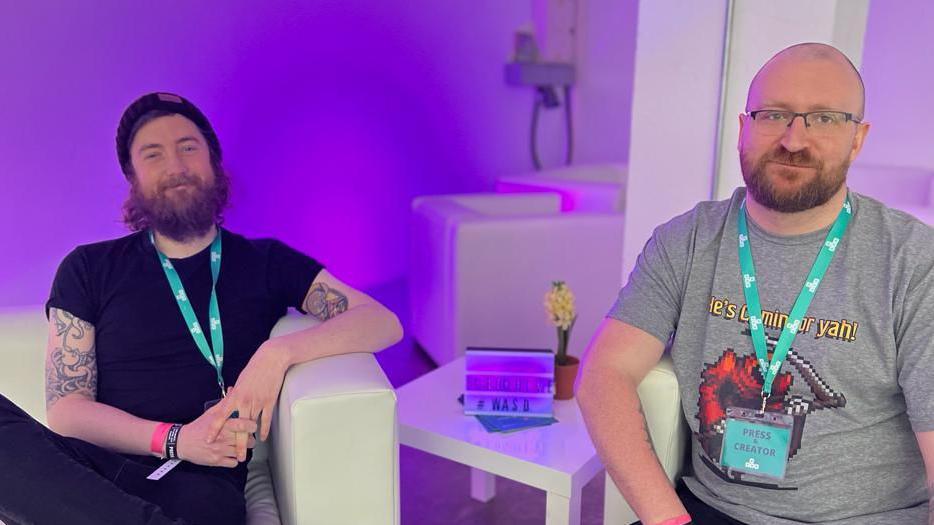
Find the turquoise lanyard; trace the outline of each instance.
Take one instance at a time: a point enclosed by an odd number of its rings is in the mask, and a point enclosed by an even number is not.
[[[226,390],[222,374],[224,350],[223,331],[221,325],[217,299],[216,288],[221,262],[221,234],[219,230],[210,247],[210,258],[212,278],[212,286],[209,310],[211,346],[209,347],[200,324],[190,303],[183,285],[171,261],[156,248],[154,236],[151,230],[149,236],[159,258],[162,267],[187,326],[199,350],[204,357],[215,369],[217,376],[217,380],[223,397]]]
[[[763,399],[762,411],[771,392],[772,385],[785,359],[810,304],[833,258],[836,249],[845,232],[852,215],[852,209],[848,196],[826,238],[781,332],[771,360],[768,359],[765,334],[762,324],[762,313],[749,239],[745,199],[741,205],[738,216],[738,250],[743,282],[743,288],[749,314],[749,326],[752,340],[763,377],[762,395]]]

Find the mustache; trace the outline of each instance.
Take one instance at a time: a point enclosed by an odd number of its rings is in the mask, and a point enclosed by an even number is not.
[[[199,178],[190,174],[181,174],[179,175],[167,180],[161,181],[158,186],[158,190],[160,193],[172,188],[187,184],[200,188],[203,186]]]
[[[804,149],[799,151],[793,152],[789,151],[780,145],[776,150],[766,156],[762,159],[762,163],[769,162],[775,162],[799,167],[816,168],[821,168],[821,163],[815,160],[808,150]]]

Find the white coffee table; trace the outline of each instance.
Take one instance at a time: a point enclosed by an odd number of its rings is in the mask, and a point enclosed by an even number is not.
[[[576,400],[555,401],[555,416],[559,422],[548,426],[504,434],[487,432],[475,417],[463,415],[462,406],[457,400],[464,388],[464,358],[459,358],[397,389],[400,443],[471,467],[471,496],[480,501],[489,501],[495,494],[495,476],[500,476],[546,491],[546,525],[580,525],[582,487],[603,469],[584,425]]]

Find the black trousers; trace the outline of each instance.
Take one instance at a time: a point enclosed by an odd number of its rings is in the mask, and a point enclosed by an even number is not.
[[[154,468],[84,441],[58,435],[36,421],[5,397],[0,394],[0,519],[8,525],[86,525],[245,524],[245,501],[241,490],[221,477],[185,470],[181,464],[158,481],[146,480]]]
[[[688,512],[692,516],[692,525],[745,525],[745,524],[709,506],[694,495],[680,479],[676,487],[676,492]],[[632,525],[641,525],[640,521]]]

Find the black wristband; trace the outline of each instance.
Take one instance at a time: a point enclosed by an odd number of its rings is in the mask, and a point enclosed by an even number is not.
[[[181,424],[173,424],[166,435],[165,450],[165,455],[167,459],[178,459],[178,455],[177,444],[180,431],[183,425]]]

